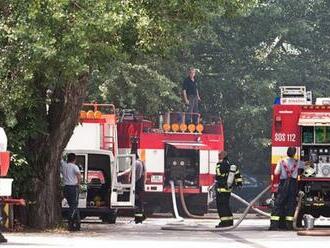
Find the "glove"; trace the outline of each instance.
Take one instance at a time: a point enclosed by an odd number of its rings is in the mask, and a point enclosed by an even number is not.
[[[84,183],[79,185],[80,193],[81,193],[87,192],[87,185],[88,184]]]
[[[241,189],[243,185],[243,183],[241,182],[237,182],[236,185],[237,188]]]

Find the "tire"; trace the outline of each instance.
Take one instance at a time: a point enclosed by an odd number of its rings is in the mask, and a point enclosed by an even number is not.
[[[101,219],[103,223],[111,224],[115,224],[116,222],[117,217],[117,213],[115,212],[113,213],[106,214],[102,216],[101,215]]]

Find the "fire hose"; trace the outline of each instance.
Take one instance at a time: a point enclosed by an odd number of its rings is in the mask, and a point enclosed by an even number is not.
[[[186,203],[184,197],[183,189],[183,185],[182,181],[179,181],[179,185],[180,199],[183,210],[187,217],[188,216],[189,218],[200,219],[220,219],[217,217],[205,217],[191,214],[186,205]],[[233,193],[231,193],[231,196],[234,198],[247,206],[249,206],[249,203],[239,196]],[[269,217],[270,217],[270,214],[267,213],[252,206],[252,210],[264,216]]]
[[[296,209],[294,214],[293,223],[293,227],[296,232],[297,230],[297,235],[302,236],[330,236],[330,229],[316,229],[310,230],[303,228],[301,228],[297,227],[297,221],[299,213],[301,209],[302,204],[302,200],[304,196],[304,192],[300,191],[298,194],[298,201]]]
[[[178,221],[183,221],[183,218],[179,215],[177,207],[176,199],[175,194],[175,188],[174,183],[171,179],[170,183],[171,187],[172,199],[173,208],[175,217]]]
[[[197,227],[189,226],[183,226],[185,225],[177,226],[170,226],[168,225],[161,228],[162,230],[166,230],[185,231],[209,231],[214,232],[229,231],[233,230],[238,227],[247,215],[249,211],[252,207],[264,194],[268,192],[271,187],[272,186],[269,186],[266,188],[260,193],[250,202],[248,207],[245,210],[238,221],[232,226],[230,227],[219,228],[201,227],[195,226]],[[174,193],[174,182],[172,181],[170,182],[172,189],[172,197]],[[175,205],[174,208],[176,208]]]

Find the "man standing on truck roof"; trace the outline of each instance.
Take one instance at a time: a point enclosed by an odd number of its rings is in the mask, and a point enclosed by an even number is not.
[[[219,161],[216,166],[216,198],[217,208],[220,219],[220,223],[216,227],[216,228],[233,226],[233,216],[229,204],[232,188],[233,185],[240,187],[242,186],[243,180],[240,174],[240,172],[236,165],[231,164],[228,159],[227,151],[220,151],[218,155],[218,159]]]
[[[191,114],[195,114],[193,118],[194,123],[197,124],[197,120],[198,118],[197,114],[199,113],[198,102],[201,100],[199,94],[197,86],[197,81],[195,77],[196,73],[196,71],[194,67],[190,67],[187,72],[187,78],[184,79],[182,88],[183,94],[184,103],[187,105],[187,112]],[[187,122],[191,122],[191,117],[187,118]]]
[[[297,182],[298,170],[304,168],[305,163],[294,158],[296,153],[296,147],[288,147],[287,152],[287,158],[282,159],[278,162],[276,167],[274,171],[274,175],[280,175],[280,181],[273,209],[271,215],[271,222],[269,230],[278,230],[282,228],[280,224],[281,215],[285,215],[285,225],[283,228],[287,230],[293,230],[293,218],[296,205],[296,199],[298,187]]]
[[[78,166],[75,164],[76,160],[76,155],[73,153],[69,153],[67,156],[67,162],[62,161],[60,171],[63,177],[64,187],[64,196],[67,201],[69,206],[69,210],[68,229],[71,231],[76,231],[80,230],[80,217],[78,208],[79,196],[81,178],[81,174]]]

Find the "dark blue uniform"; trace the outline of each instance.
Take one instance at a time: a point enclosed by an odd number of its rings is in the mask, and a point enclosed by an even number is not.
[[[230,198],[232,189],[228,187],[227,182],[228,177],[230,170],[231,165],[227,158],[220,162],[216,164],[216,196],[217,208],[220,220],[220,224],[215,227],[227,227],[233,225],[233,216],[230,208],[229,203]],[[243,180],[238,169],[237,169],[235,173],[235,179],[233,185],[241,186]]]

